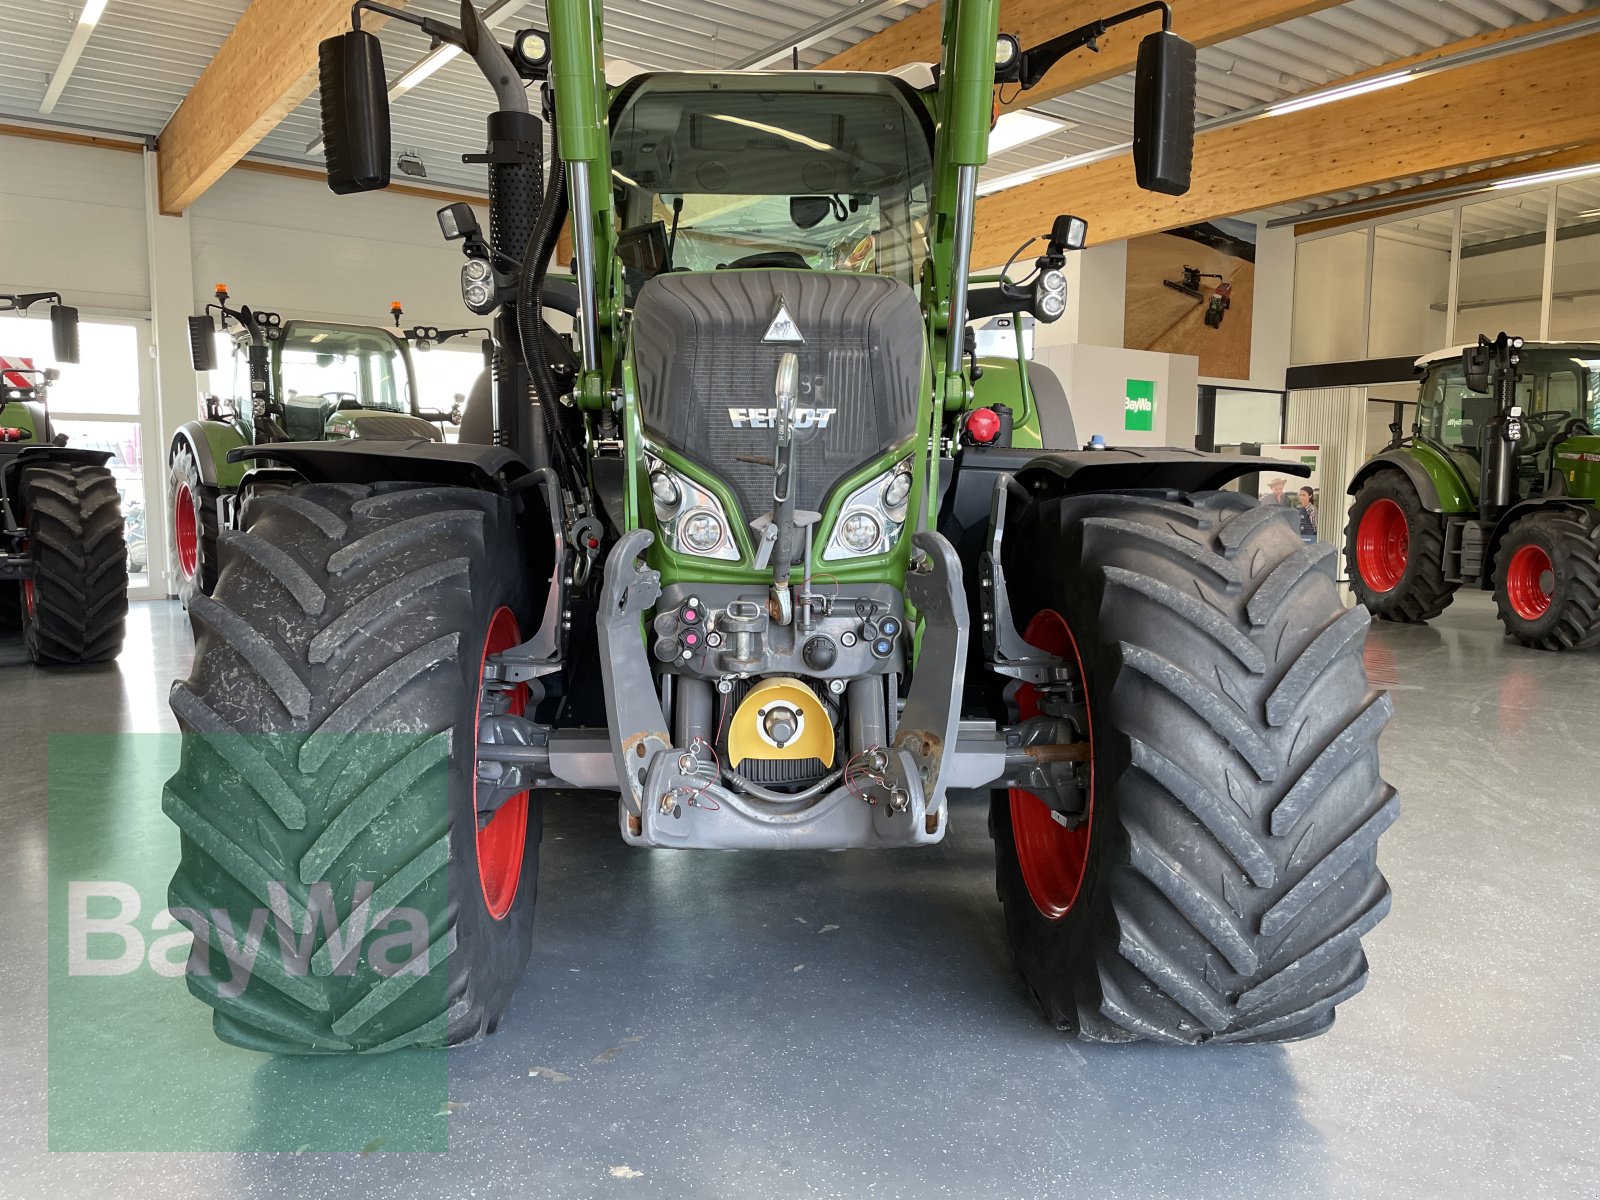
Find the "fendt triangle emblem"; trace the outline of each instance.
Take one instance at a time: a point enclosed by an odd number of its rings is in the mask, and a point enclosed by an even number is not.
[[[795,343],[804,344],[805,339],[787,308],[786,301],[780,298],[776,313],[763,339],[764,343]]]

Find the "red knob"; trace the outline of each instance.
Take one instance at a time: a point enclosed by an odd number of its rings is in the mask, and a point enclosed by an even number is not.
[[[1000,417],[991,408],[980,408],[969,414],[965,422],[965,429],[970,442],[977,445],[991,445],[998,439],[1001,429]]]

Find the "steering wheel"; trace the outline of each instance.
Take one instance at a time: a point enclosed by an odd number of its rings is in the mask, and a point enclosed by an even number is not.
[[[1530,423],[1540,425],[1557,425],[1564,421],[1573,419],[1575,413],[1571,410],[1546,410],[1542,412],[1525,414],[1523,419]]]
[[[719,269],[781,268],[807,270],[811,269],[810,265],[801,253],[790,250],[774,250],[755,253],[744,256],[730,263],[719,265]]]
[[[362,407],[355,393],[336,391],[321,393],[320,398],[325,401],[332,402],[337,410],[341,411],[354,409],[358,410]]]

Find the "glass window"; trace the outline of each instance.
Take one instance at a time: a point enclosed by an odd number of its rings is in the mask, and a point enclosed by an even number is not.
[[[1362,319],[1365,289],[1367,232],[1363,230],[1300,242],[1296,247],[1296,256],[1291,359],[1295,364],[1355,360],[1365,356]]]
[[[1370,357],[1419,356],[1447,345],[1447,326],[1454,216],[1453,209],[1437,213],[1401,219],[1375,227],[1368,353]]]
[[[449,412],[458,404],[464,409],[467,398],[484,371],[483,355],[477,341],[453,342],[425,351],[414,352],[412,358],[417,380],[419,406],[421,410]],[[457,345],[471,345],[471,349],[457,349]],[[455,440],[454,432],[448,432],[448,440]]]
[[[81,319],[79,329],[80,351],[78,364],[58,363],[53,354],[50,322],[47,316],[22,317],[10,315],[0,318],[0,356],[30,358],[39,369],[57,367],[62,375],[49,389],[48,400],[51,410],[57,413],[95,413],[135,416],[139,413],[140,385],[138,334],[132,325]],[[36,307],[36,315],[45,310]]]
[[[924,257],[932,165],[928,132],[910,97],[892,79],[850,74],[824,79],[765,74],[745,77],[661,76],[638,87],[616,120],[611,150],[620,224],[629,234],[622,252],[631,290],[664,269],[712,270],[763,255],[760,264],[889,274],[915,287]]]
[[[1473,343],[1480,333],[1493,337],[1502,331],[1534,341],[1540,336],[1546,231],[1550,191],[1546,189],[1464,205],[1461,210],[1461,258],[1454,342]]]
[[[1600,180],[1586,179],[1562,186],[1557,193],[1557,239],[1554,247],[1550,336],[1552,340],[1600,340]]]
[[[397,338],[382,329],[288,322],[280,351],[281,399],[286,405],[299,398],[312,398],[398,412],[410,409],[410,376]]]

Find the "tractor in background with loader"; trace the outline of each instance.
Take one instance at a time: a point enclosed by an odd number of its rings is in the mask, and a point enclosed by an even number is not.
[[[321,98],[330,188],[340,194],[386,186],[391,155],[383,54],[364,11],[419,25],[478,64],[498,99],[488,122],[489,230],[463,205],[440,211],[441,232],[464,247],[463,301],[494,324],[493,445],[307,440],[232,451],[298,474],[300,482],[253,504],[240,536],[224,541],[215,593],[192,600],[197,656],[171,702],[188,739],[164,800],[183,847],[169,897],[207,966],[187,976],[223,1040],[264,1051],[318,1053],[463,1043],[494,1031],[531,954],[543,796],[556,787],[609,791],[623,841],[642,847],[811,850],[926,847],[947,835],[953,791],[986,789],[1005,924],[1019,971],[1048,1021],[1092,1040],[1185,1043],[1285,1041],[1321,1033],[1368,976],[1360,941],[1390,907],[1375,850],[1399,803],[1378,772],[1377,739],[1391,708],[1361,666],[1367,613],[1340,605],[1327,548],[1305,545],[1282,514],[1222,488],[1262,462],[1189,450],[1040,448],[1026,371],[973,371],[969,321],[1004,312],[1060,317],[1066,288],[1058,262],[1084,242],[1083,222],[1061,219],[1029,279],[975,282],[969,270],[978,172],[986,157],[996,81],[1025,88],[1117,23],[1149,21],[1138,59],[1135,171],[1142,187],[1177,195],[1189,186],[1196,58],[1161,3],[1144,4],[1026,49],[998,31],[999,0],[947,0],[941,69],[926,87],[867,72],[654,73],[609,91],[594,0],[548,0],[549,30],[522,30],[507,48],[464,1],[459,26],[358,0],[352,31],[322,44]],[[309,970],[261,968],[241,991],[201,913],[228,914],[236,931],[269,906]],[[563,378],[544,313],[565,304],[574,318],[577,370]],[[842,255],[815,227],[865,215],[867,228]],[[574,255],[571,287],[549,269],[569,217]]]
[[[1556,651],[1600,646],[1600,365],[1600,344],[1530,343],[1503,333],[1460,351],[1445,351],[1420,360],[1421,396],[1414,430],[1362,466],[1348,487],[1353,497],[1345,547],[1350,578],[1358,600],[1380,619],[1417,623],[1440,615],[1462,585],[1493,591],[1500,620],[1509,635],[1528,647]]]
[[[40,665],[75,665],[107,662],[119,655],[125,635],[129,565],[124,523],[115,477],[108,467],[110,453],[69,447],[52,425],[47,398],[50,385],[59,377],[58,368],[37,368],[30,358],[0,358],[0,634],[21,633],[29,658]],[[0,313],[25,313],[38,304],[49,304],[54,358],[61,363],[75,364],[79,359],[78,312],[54,292],[0,295]]]
[[[461,423],[462,412],[423,409],[412,354],[482,330],[429,326],[401,327],[403,311],[398,301],[390,308],[395,329],[283,318],[280,314],[232,304],[226,286],[219,286],[205,313],[190,318],[191,361],[196,373],[211,373],[219,367],[215,344],[217,327],[230,336],[232,369],[227,398],[204,397],[198,417],[175,432],[168,454],[169,497],[179,599],[187,606],[196,593],[209,593],[216,583],[221,531],[239,528],[244,503],[252,493],[280,489],[299,478],[292,473],[229,458],[233,451],[272,442],[333,439],[444,440],[440,425]]]

